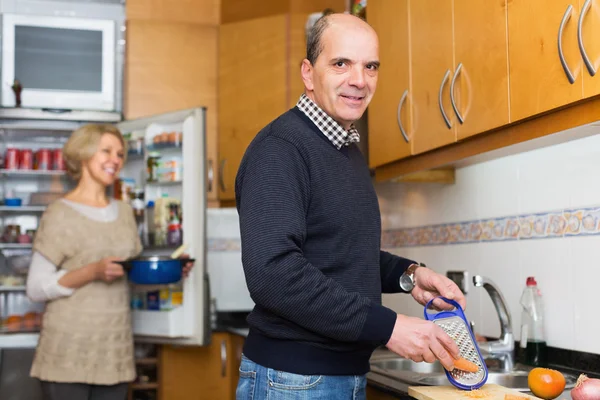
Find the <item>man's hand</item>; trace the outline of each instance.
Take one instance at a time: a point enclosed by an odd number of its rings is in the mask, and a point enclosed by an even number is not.
[[[412,360],[416,362],[424,362],[432,363],[439,360],[444,367],[450,371],[454,368],[453,363],[454,359],[459,358],[459,349],[456,343],[435,323],[417,318],[401,315],[397,315],[396,322],[390,339],[386,345],[390,350],[401,356]]]
[[[425,305],[432,299],[436,297],[442,296],[455,301],[459,303],[463,310],[466,308],[466,300],[460,288],[451,280],[443,275],[437,273],[429,268],[420,267],[415,270],[415,276],[416,284],[411,293],[414,299],[420,304]],[[455,308],[441,299],[436,299],[433,303],[434,307],[439,310]]]

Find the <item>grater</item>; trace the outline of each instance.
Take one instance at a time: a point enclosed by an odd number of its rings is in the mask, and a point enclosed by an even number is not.
[[[488,376],[487,367],[480,352],[479,348],[462,309],[460,305],[455,301],[442,297],[437,297],[454,306],[457,309],[450,311],[441,311],[436,314],[428,313],[428,309],[435,299],[430,300],[425,307],[424,315],[427,320],[432,321],[443,329],[458,345],[461,357],[476,364],[479,368],[478,372],[474,373],[455,369],[452,371],[445,370],[447,378],[456,387],[463,390],[471,390],[478,389],[486,383]]]

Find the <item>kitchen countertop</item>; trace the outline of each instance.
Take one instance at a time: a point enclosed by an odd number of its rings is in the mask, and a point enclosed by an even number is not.
[[[412,397],[407,394],[409,385],[396,380],[370,371],[367,375],[367,379],[368,385],[382,392],[386,393],[399,399],[414,400]],[[250,330],[248,328],[236,327],[223,327],[218,330],[220,331],[226,331],[246,338]],[[379,357],[390,352],[386,349],[379,349],[374,352],[373,357]],[[554,367],[573,374],[573,375],[578,376],[577,372],[568,368],[562,368],[559,366],[552,366]],[[565,390],[560,397],[562,399],[570,399],[570,390]],[[591,377],[596,377],[592,372]],[[526,393],[531,395],[530,391]]]

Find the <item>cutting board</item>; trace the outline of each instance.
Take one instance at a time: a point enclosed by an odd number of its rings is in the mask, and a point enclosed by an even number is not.
[[[507,393],[529,399],[539,399],[516,390],[493,384],[486,384],[478,390],[486,393],[485,397],[478,398],[470,396],[468,396],[469,391],[464,391],[450,385],[444,386],[410,386],[408,389],[408,395],[418,400],[504,400]]]

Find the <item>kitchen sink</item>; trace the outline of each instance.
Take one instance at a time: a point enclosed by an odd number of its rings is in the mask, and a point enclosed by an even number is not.
[[[445,374],[445,370],[439,362],[431,363],[422,362],[418,363],[404,358],[386,358],[388,359],[374,360],[370,363],[372,372],[397,380],[409,385],[429,385],[434,386],[450,384]],[[528,392],[528,370],[524,369],[517,369],[507,372],[488,369],[488,378],[486,383],[497,384],[509,388],[524,392]],[[566,390],[574,388],[577,379],[574,375],[563,373],[566,380]]]

